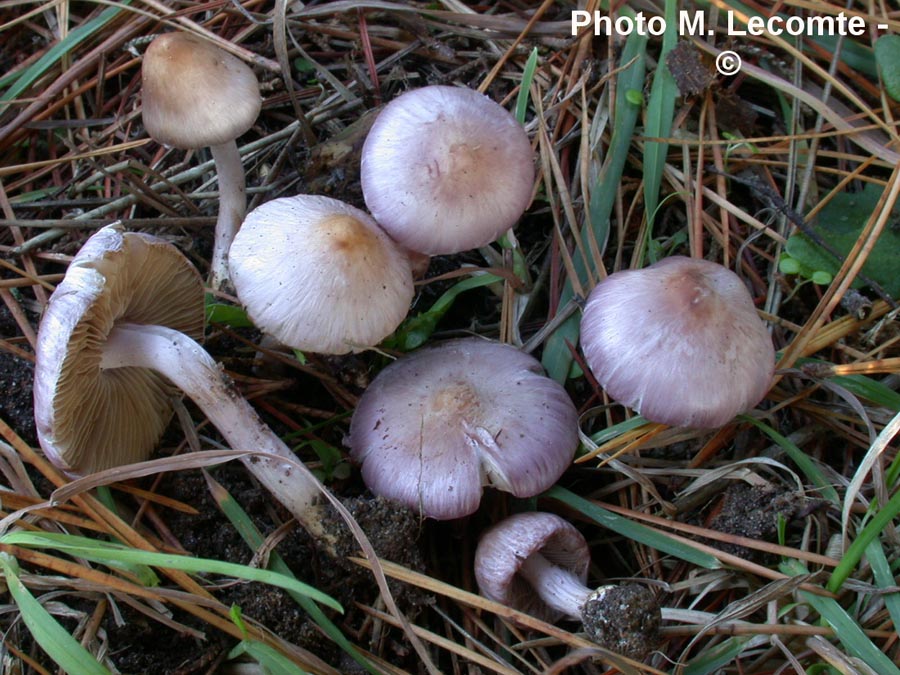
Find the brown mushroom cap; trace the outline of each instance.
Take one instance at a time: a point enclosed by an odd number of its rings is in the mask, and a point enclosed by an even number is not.
[[[613,399],[634,409],[650,421],[677,426],[713,428],[726,424],[737,414],[750,410],[765,396],[771,384],[774,368],[774,346],[742,280],[726,267],[710,261],[674,256],[643,269],[615,272],[599,283],[588,298],[581,323],[581,345],[588,365],[598,381]]]
[[[544,375],[539,361],[509,345],[472,338],[454,340],[406,355],[381,371],[362,396],[353,415],[348,442],[353,460],[362,464],[362,477],[372,492],[402,503],[428,517],[445,520],[462,517],[477,510],[486,484],[520,497],[534,496],[552,486],[570,465],[578,444],[578,415],[570,397],[560,385]]]
[[[530,582],[518,575],[520,567],[529,556],[539,553],[550,562],[574,574],[582,584],[586,582],[590,560],[589,546],[580,532],[566,520],[552,513],[540,512],[523,512],[508,517],[485,532],[478,543],[475,556],[475,576],[481,594],[487,598],[552,622],[562,618],[563,614],[550,608],[535,591]]]
[[[204,324],[203,283],[198,273],[175,247],[160,239],[140,233],[128,233],[110,225],[92,236],[71,262],[66,275],[52,295],[39,328],[34,383],[35,415],[40,444],[49,458],[63,470],[74,473],[88,473],[147,458],[172,416],[171,398],[180,392],[161,375],[145,368],[102,369],[103,342],[117,322],[166,326],[196,338],[202,337]]]
[[[176,32],[161,35],[152,42],[145,53],[142,68],[142,113],[144,124],[150,136],[161,143],[184,149],[193,149],[224,144],[237,138],[253,125],[260,112],[261,104],[258,81],[251,68],[235,56],[192,34]]]

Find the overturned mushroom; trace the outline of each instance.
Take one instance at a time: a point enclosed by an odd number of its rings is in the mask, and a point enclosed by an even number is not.
[[[94,234],[72,260],[65,277],[52,294],[38,332],[34,390],[36,423],[40,443],[49,459],[69,474],[85,474],[148,458],[172,416],[170,400],[180,389],[196,403],[234,449],[254,452],[243,460],[252,474],[313,534],[320,534],[316,500],[324,488],[239,394],[227,376],[196,341],[202,336],[204,320],[203,287],[198,273],[174,246],[150,235],[130,233],[110,225]]]
[[[215,163],[219,190],[219,209],[210,272],[210,284],[219,289],[229,280],[227,253],[246,211],[245,176],[236,140],[253,125],[259,114],[262,102],[257,79],[251,68],[237,58],[203,39],[189,33],[177,32],[160,35],[152,41],[145,54],[142,69],[142,117],[148,134],[160,143],[182,149],[197,149],[209,146]]]
[[[712,428],[728,423],[736,414],[750,410],[767,394],[774,373],[774,350],[772,341],[741,278],[720,264],[675,255],[643,269],[615,272],[599,283],[588,297],[581,324],[581,345],[588,365],[600,384],[614,400],[632,408],[651,421],[676,426]]]
[[[452,341],[406,355],[381,371],[362,396],[352,419],[348,442],[353,460],[362,464],[362,477],[372,492],[404,504],[432,519],[455,519],[477,510],[485,484],[522,497],[531,497],[551,487],[571,463],[578,443],[578,415],[564,388],[544,375],[537,360],[511,346],[473,338]]]
[[[650,590],[637,584],[607,585],[592,589],[586,586],[590,555],[587,542],[574,526],[555,514],[539,512],[525,512],[508,517],[488,530],[480,539],[475,556],[475,574],[481,595],[551,622],[564,617],[582,622],[585,631],[591,639],[607,649],[631,658],[643,658],[657,645],[661,613],[657,600]]]

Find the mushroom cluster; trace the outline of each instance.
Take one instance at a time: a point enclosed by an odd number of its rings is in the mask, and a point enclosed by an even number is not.
[[[489,485],[519,497],[533,496],[552,486],[571,463],[578,443],[578,414],[565,389],[545,375],[536,359],[509,345],[473,338],[450,341],[406,355],[382,370],[365,391],[353,415],[348,440],[352,458],[362,465],[362,477],[372,492],[403,504],[427,517],[444,520],[472,514],[480,504],[483,486]]]
[[[676,426],[710,428],[722,426],[738,414],[750,410],[766,395],[773,377],[775,359],[772,341],[741,278],[720,264],[673,255],[641,270],[625,270],[610,275],[596,286],[587,300],[581,324],[581,347],[590,370],[613,399],[637,411],[650,421]]]
[[[590,557],[589,547],[583,536],[572,524],[555,514],[542,512],[523,512],[511,516],[496,524],[482,535],[475,552],[475,575],[481,594],[487,598],[551,621],[563,618],[580,621],[589,638],[607,649],[632,658],[643,659],[658,644],[661,613],[656,596],[647,588],[638,584],[608,585],[593,589],[586,586]]]

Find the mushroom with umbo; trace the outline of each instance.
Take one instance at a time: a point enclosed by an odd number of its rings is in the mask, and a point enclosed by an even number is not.
[[[219,192],[219,206],[210,271],[210,283],[215,289],[224,286],[229,278],[227,255],[229,247],[242,222],[246,210],[245,175],[236,140],[253,125],[259,114],[262,102],[257,79],[251,68],[234,56],[201,38],[188,33],[176,32],[161,35],[154,39],[145,53],[142,68],[142,119],[149,135],[159,143],[182,149],[197,149],[208,146],[215,162]]]
[[[481,595],[489,599],[549,621],[555,621],[564,617],[581,622],[588,637],[606,649],[631,658],[643,658],[658,644],[661,613],[655,594],[640,584],[608,585],[593,589],[586,585],[590,556],[588,545],[581,533],[569,522],[555,514],[543,512],[522,512],[509,517],[491,527],[482,535],[475,552],[475,575]]]
[[[488,244],[512,227],[528,206],[534,182],[534,155],[529,139],[522,126],[507,110],[483,94],[467,88],[433,85],[409,91],[387,104],[377,117],[364,143],[361,159],[361,184],[367,208],[392,238],[409,249],[431,255],[454,253]]]
[[[763,321],[759,318],[749,293],[738,275],[718,263],[674,255],[641,270],[622,270],[603,279],[588,296],[581,323],[581,347],[590,370],[612,399],[632,408],[652,422],[685,427],[716,428],[754,407],[768,392],[774,373],[774,346]]]
[[[343,354],[372,347],[394,331],[406,316],[414,294],[410,257],[388,237],[368,214],[339,200],[323,196],[299,195],[271,200],[252,210],[235,238],[230,251],[232,277],[238,296],[256,326],[282,343],[293,348],[326,354]]]
[[[445,520],[466,516],[478,509],[485,484],[521,497],[531,497],[551,487],[571,463],[578,444],[578,414],[563,386],[545,376],[538,361],[512,346],[476,338],[454,340],[405,355],[379,372],[363,394],[352,417],[348,442],[351,458],[362,465],[362,478],[373,493],[401,503],[429,518]]]
[[[93,234],[71,261],[65,277],[51,296],[39,328],[35,358],[34,406],[39,441],[49,460],[71,475],[85,474],[148,458],[172,416],[171,398],[180,390],[193,400],[234,449],[253,453],[243,459],[250,472],[314,535],[321,534],[316,501],[325,488],[255,412],[209,354],[195,341],[202,336],[204,323],[203,284],[197,271],[173,245],[150,235],[123,231],[110,225]]]

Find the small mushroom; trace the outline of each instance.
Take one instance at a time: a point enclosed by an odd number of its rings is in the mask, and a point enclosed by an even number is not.
[[[475,555],[475,576],[480,592],[484,597],[549,621],[556,621],[564,617],[581,622],[589,638],[609,650],[631,658],[642,659],[658,645],[661,611],[654,594],[640,584],[606,585],[593,590],[586,585],[590,558],[589,547],[580,532],[566,520],[554,514],[542,512],[524,512],[508,517],[485,532],[478,543]]]
[[[581,324],[581,347],[590,370],[613,399],[634,409],[650,421],[676,426],[714,428],[726,424],[737,414],[750,410],[766,395],[774,374],[774,350],[772,341],[741,278],[727,268],[709,261],[676,256],[664,259],[644,269],[615,272],[599,283],[588,297]]]
[[[86,474],[148,458],[172,416],[171,399],[179,390],[189,395],[234,449],[269,454],[248,456],[244,462],[253,475],[314,535],[320,532],[315,502],[324,488],[271,429],[265,425],[208,353],[195,341],[202,336],[204,323],[203,283],[196,270],[174,246],[158,238],[109,226],[92,235],[71,262],[65,277],[52,294],[39,328],[36,350],[34,404],[39,442],[49,459],[68,474]]]
[[[361,160],[361,182],[366,204],[375,219],[400,244],[410,249],[431,255],[454,253],[488,244],[512,227],[529,204],[534,180],[533,152],[525,130],[509,112],[485,95],[466,88],[434,85],[409,91],[390,102],[378,115],[364,143]]]
[[[539,363],[532,357],[511,346],[475,338],[455,340],[405,355],[380,372],[363,394],[354,413],[348,439],[351,458],[362,465],[362,477],[372,492],[405,505],[427,517],[443,520],[462,517],[477,510],[485,484],[521,497],[531,497],[552,486],[572,461],[579,440],[577,411],[562,386],[544,375]]]
[[[209,146],[215,163],[219,188],[219,207],[210,272],[210,284],[219,289],[228,282],[227,252],[246,212],[245,176],[236,140],[253,125],[259,114],[262,102],[257,79],[251,68],[237,58],[203,39],[188,33],[176,32],[161,35],[153,40],[145,53],[142,68],[142,116],[148,134],[159,143],[182,149],[196,149]]]
[[[372,347],[394,331],[406,316],[414,294],[410,258],[378,226],[367,213],[338,200],[321,196],[300,195],[270,200],[249,213],[231,248],[230,254],[232,277],[239,297],[251,318],[260,329],[290,347],[326,354],[342,354]]]

